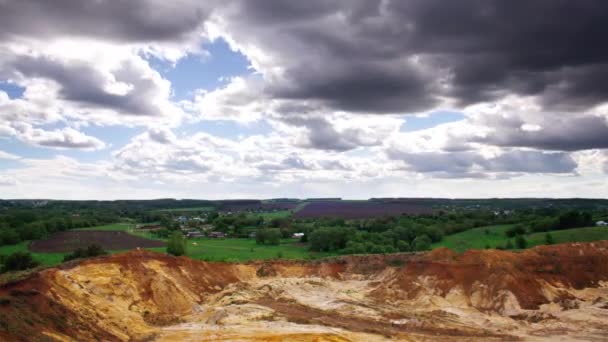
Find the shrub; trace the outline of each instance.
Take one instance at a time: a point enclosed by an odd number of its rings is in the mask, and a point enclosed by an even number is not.
[[[505,233],[507,237],[513,237],[517,235],[520,235],[525,234],[526,230],[525,229],[522,225],[516,225],[516,226],[509,228]]]
[[[279,245],[280,243],[281,233],[279,229],[273,228],[271,229],[263,229],[259,230],[256,234],[256,243],[258,244],[262,244]]]
[[[11,271],[23,270],[35,267],[40,264],[33,259],[31,254],[26,252],[15,252],[10,255],[6,258],[4,263],[3,272]]]
[[[80,248],[77,249],[70,254],[65,255],[63,261],[67,261],[81,258],[85,258],[98,256],[108,254],[100,245],[96,244],[90,244],[86,249]]]
[[[167,253],[176,256],[186,255],[186,241],[182,233],[178,231],[174,231],[168,241],[167,246]]]
[[[525,238],[521,235],[518,235],[515,240],[516,245],[518,249],[525,249],[527,246],[527,242]]]
[[[551,245],[554,244],[554,240],[552,235],[549,233],[548,232],[545,236],[545,242],[547,245]]]
[[[512,240],[507,240],[506,245],[505,243],[504,249],[513,249],[514,247],[512,242],[510,241]]]
[[[413,242],[413,246],[415,251],[422,251],[430,249],[431,245],[431,240],[428,236],[423,234],[415,238]]]

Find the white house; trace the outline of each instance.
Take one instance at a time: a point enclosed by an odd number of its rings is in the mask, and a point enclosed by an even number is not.
[[[604,221],[597,221],[596,224],[596,226],[608,226],[608,222]]]

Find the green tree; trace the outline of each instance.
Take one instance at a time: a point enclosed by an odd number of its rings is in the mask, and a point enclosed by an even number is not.
[[[4,262],[4,266],[2,270],[3,272],[10,271],[24,270],[38,266],[39,263],[34,260],[33,259],[31,254],[26,252],[15,252],[10,255],[6,258]]]
[[[174,231],[170,237],[167,244],[167,253],[176,256],[186,255],[186,241],[182,233],[178,231]]]
[[[504,247],[504,249],[512,249],[514,248],[513,244],[510,239],[508,240],[507,241],[507,242]]]
[[[429,237],[425,234],[418,236],[414,239],[413,244],[413,246],[415,251],[420,251],[429,250],[431,246],[431,238]]]
[[[525,238],[521,235],[519,235],[515,238],[515,242],[518,249],[525,249],[527,246],[527,242]]]
[[[261,229],[256,232],[256,243],[259,244],[265,244],[276,245],[280,244],[281,232],[279,229],[275,228],[271,228],[269,229]]]
[[[547,245],[551,245],[554,244],[554,240],[553,236],[549,233],[548,232],[545,236],[545,242]]]

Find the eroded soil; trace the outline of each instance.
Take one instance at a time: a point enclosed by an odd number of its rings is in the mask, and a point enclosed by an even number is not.
[[[594,243],[542,246],[520,253],[490,250],[465,252],[462,256],[443,249],[424,254],[352,256],[309,262],[286,261],[258,262],[243,264],[202,262],[145,251],[137,251],[70,264],[38,273],[27,279],[0,287],[0,340],[17,340],[200,341],[408,341],[577,340],[602,341],[608,339],[608,241]]]

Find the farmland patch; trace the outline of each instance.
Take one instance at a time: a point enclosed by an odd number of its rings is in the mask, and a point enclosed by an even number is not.
[[[46,239],[34,241],[30,244],[29,249],[34,252],[51,253],[71,252],[77,248],[84,248],[91,244],[98,244],[107,250],[123,250],[137,248],[163,247],[165,243],[161,241],[147,239],[129,234],[122,231],[66,231],[53,234]]]

